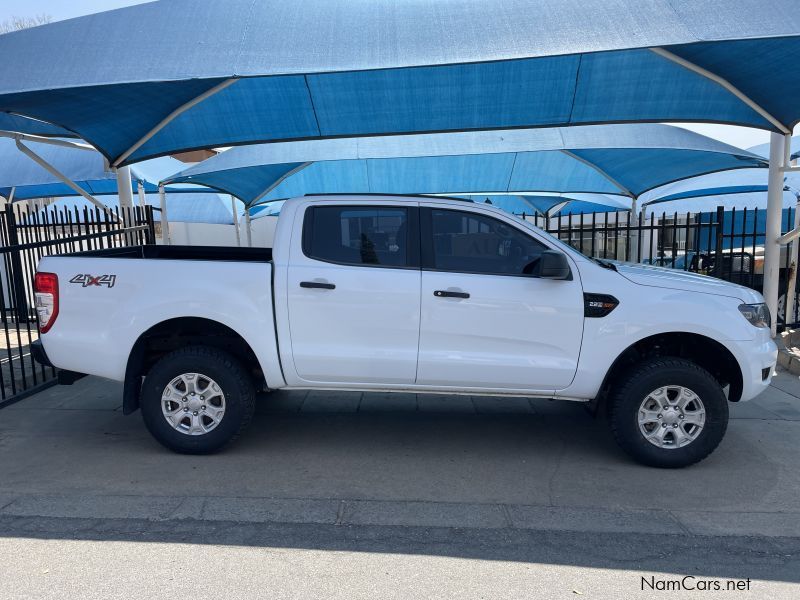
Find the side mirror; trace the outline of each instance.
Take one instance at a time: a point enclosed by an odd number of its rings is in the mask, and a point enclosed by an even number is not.
[[[545,279],[560,280],[564,280],[571,279],[571,272],[566,255],[560,252],[551,250],[545,250],[540,256],[537,267],[532,274],[537,277]]]

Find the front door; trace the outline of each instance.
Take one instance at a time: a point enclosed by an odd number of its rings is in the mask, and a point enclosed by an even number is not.
[[[423,248],[421,298],[422,314],[417,384],[436,386],[547,391],[565,388],[571,383],[577,368],[583,329],[584,310],[581,283],[574,272],[571,280],[546,280],[524,274],[547,246],[527,232],[501,219],[465,210],[421,208],[421,227]]]
[[[288,271],[288,310],[293,361],[297,376],[308,382],[343,384],[413,384],[416,372],[420,311],[420,281],[417,207],[353,205],[312,206],[306,209],[303,228],[302,252],[292,256]]]

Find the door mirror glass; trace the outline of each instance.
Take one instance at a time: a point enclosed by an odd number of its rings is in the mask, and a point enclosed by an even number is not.
[[[560,252],[550,250],[546,250],[541,253],[537,260],[527,266],[525,270],[533,276],[544,279],[565,280],[571,278],[571,272],[566,255]]]

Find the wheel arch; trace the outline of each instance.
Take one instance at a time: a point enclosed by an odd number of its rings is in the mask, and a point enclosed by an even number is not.
[[[741,397],[743,389],[743,374],[738,361],[732,352],[720,342],[702,334],[683,332],[663,332],[644,337],[633,343],[618,355],[605,375],[598,397],[595,401],[596,406],[605,405],[608,394],[616,379],[627,369],[643,360],[656,357],[675,357],[687,359],[706,370],[724,387],[729,385],[728,400],[737,403]]]
[[[123,395],[123,413],[129,415],[138,409],[141,390],[142,378],[150,368],[160,357],[180,347],[188,345],[206,345],[229,352],[239,359],[252,376],[257,386],[266,386],[264,374],[257,357],[251,346],[243,336],[229,326],[214,320],[200,317],[178,317],[165,320],[151,326],[138,337],[129,354],[125,372]]]

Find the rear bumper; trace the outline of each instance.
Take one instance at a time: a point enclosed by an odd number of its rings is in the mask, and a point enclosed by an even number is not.
[[[36,340],[31,343],[31,354],[35,361],[40,364],[44,366],[51,367],[55,367],[50,361],[47,355],[41,340]]]
[[[46,367],[55,368],[47,355],[41,340],[35,340],[31,345],[31,354],[36,362]],[[58,383],[62,385],[70,385],[76,381],[86,376],[86,374],[63,370],[58,370],[57,375]]]

